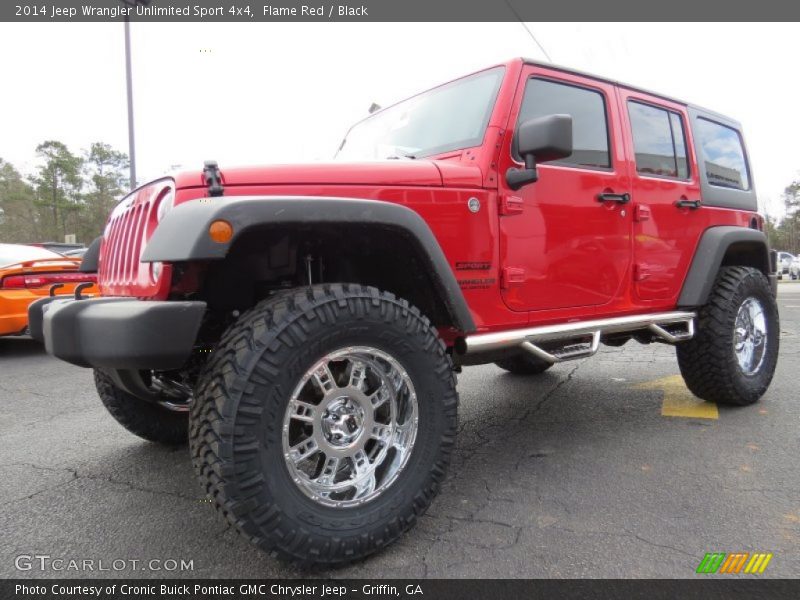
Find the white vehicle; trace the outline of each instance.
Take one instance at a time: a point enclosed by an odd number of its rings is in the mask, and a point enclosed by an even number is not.
[[[800,278],[800,256],[796,256],[793,260],[790,265],[789,272],[790,277],[792,280],[796,280]]]
[[[777,253],[777,269],[778,277],[781,278],[785,274],[789,274],[791,264],[797,258],[789,252],[779,251]]]

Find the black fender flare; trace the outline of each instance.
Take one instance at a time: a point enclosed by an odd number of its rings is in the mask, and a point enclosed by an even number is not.
[[[163,218],[148,242],[141,260],[145,262],[175,262],[224,259],[229,250],[239,237],[250,228],[263,225],[301,225],[320,224],[332,226],[357,223],[401,232],[411,243],[415,244],[427,261],[437,294],[443,302],[455,328],[464,333],[472,333],[476,328],[473,319],[454,274],[436,238],[428,225],[418,213],[402,205],[382,201],[346,198],[290,196],[226,196],[191,200],[178,205]],[[208,235],[209,225],[216,220],[226,220],[233,228],[233,237],[228,243],[216,243]]]
[[[764,274],[772,280],[769,253],[769,247],[766,235],[761,231],[751,228],[736,226],[715,226],[707,229],[703,234],[697,247],[677,303],[678,307],[697,307],[706,303],[715,280],[727,252],[732,245],[738,243],[753,243],[764,247],[763,256],[757,257],[757,263]]]
[[[79,272],[86,272],[93,273],[98,271],[98,266],[100,250],[103,237],[101,236],[95,239],[89,246],[83,257],[82,261],[79,268]]]

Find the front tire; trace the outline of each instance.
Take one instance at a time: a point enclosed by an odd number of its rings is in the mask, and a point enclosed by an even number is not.
[[[696,336],[691,340],[677,345],[677,354],[680,370],[689,389],[697,396],[710,402],[725,405],[743,406],[757,402],[766,391],[773,377],[778,357],[780,328],[777,304],[767,279],[759,270],[749,267],[734,266],[721,268],[707,303],[698,312]]]
[[[143,400],[118,388],[108,374],[101,370],[94,369],[94,378],[96,389],[103,404],[114,419],[128,431],[148,441],[169,446],[179,446],[187,443],[188,435],[188,411],[178,411],[170,410],[152,402]]]
[[[196,475],[219,512],[243,534],[264,551],[301,567],[327,567],[353,562],[390,544],[412,526],[436,496],[450,460],[457,427],[457,396],[452,364],[435,330],[416,308],[390,294],[360,285],[333,284],[314,286],[263,301],[242,316],[225,333],[201,375],[190,417],[190,447]]]

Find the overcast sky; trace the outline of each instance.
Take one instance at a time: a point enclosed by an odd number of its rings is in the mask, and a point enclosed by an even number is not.
[[[222,166],[331,158],[349,125],[364,116],[372,101],[385,105],[449,79],[515,56],[545,58],[520,23],[392,24],[307,23],[303,24],[132,24],[138,173],[140,181],[163,174],[175,165],[200,168],[205,159],[217,159]],[[738,119],[744,126],[762,210],[781,213],[780,193],[800,173],[800,119],[797,114],[800,97],[800,79],[797,75],[799,24],[528,24],[555,63],[603,75],[699,104]],[[58,139],[75,151],[101,140],[127,152],[127,133],[122,24],[2,23],[0,27],[3,84],[0,96],[0,156],[27,173],[36,166],[35,146],[45,139]]]

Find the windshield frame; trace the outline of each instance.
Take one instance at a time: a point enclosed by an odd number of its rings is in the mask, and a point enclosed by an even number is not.
[[[412,159],[425,158],[460,151],[483,145],[505,78],[507,69],[505,65],[496,65],[447,82],[421,92],[401,100],[387,107],[383,108],[356,122],[348,129],[334,156],[334,160],[342,160],[339,155],[345,146],[353,130],[366,122],[381,116],[406,103],[418,100],[427,95],[494,71],[500,74],[496,87],[487,105],[479,135],[467,140],[458,140],[448,144],[426,149],[420,152],[414,152],[413,155],[392,157],[393,158],[408,158]],[[361,160],[381,160],[380,158]]]

